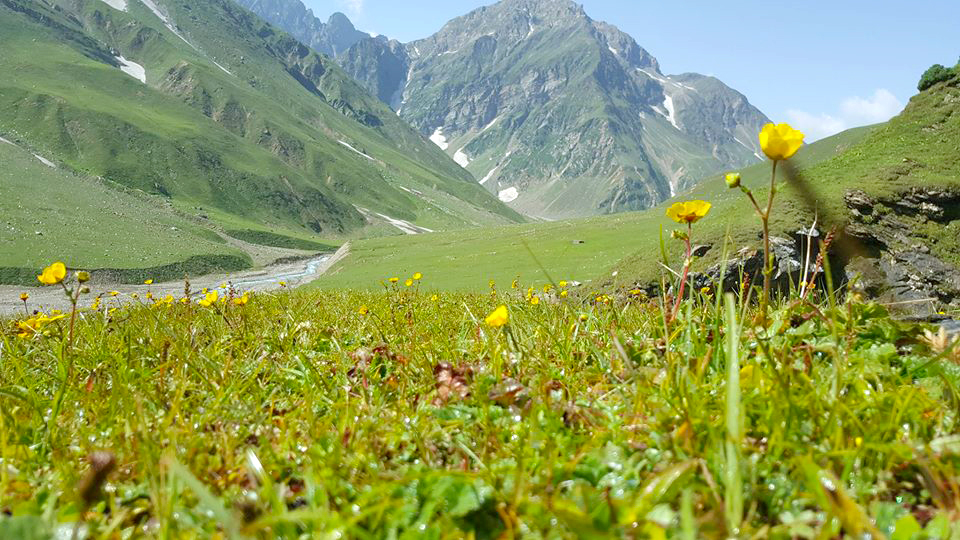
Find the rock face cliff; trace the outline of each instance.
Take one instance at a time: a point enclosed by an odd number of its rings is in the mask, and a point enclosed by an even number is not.
[[[656,59],[615,26],[591,19],[580,6],[568,0],[505,0],[452,20],[432,37],[405,44],[379,37],[360,40],[336,58],[343,68],[470,172],[492,193],[526,215],[551,219],[644,209],[684,190],[708,174],[759,161],[756,133],[768,119],[741,94],[714,78],[696,74],[664,75]]]
[[[334,57],[344,52],[359,41],[371,37],[366,33],[357,30],[347,16],[338,12],[333,14],[326,23],[322,22],[299,0],[235,0],[238,4],[254,12],[267,21],[283,29],[301,42],[308,45],[315,50],[329,56]]]

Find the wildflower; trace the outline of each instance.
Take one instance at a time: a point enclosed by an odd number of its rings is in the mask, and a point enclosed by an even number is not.
[[[361,305],[358,310],[357,313],[360,315],[366,315],[370,312],[369,311],[368,307],[365,305]]]
[[[25,293],[21,293],[19,297],[21,301],[26,302],[28,299],[29,301],[30,296],[28,293],[24,292]]]
[[[154,279],[148,279],[144,281],[145,286],[146,285],[152,285],[154,281],[152,280]]]
[[[568,295],[568,291],[566,290],[562,290],[564,291],[561,291],[559,296],[562,298],[566,298]]]
[[[706,216],[712,206],[709,202],[698,200],[692,201],[674,203],[667,211],[666,215],[677,223],[686,224],[691,224]]]
[[[115,297],[119,295],[120,294],[119,291],[117,291],[113,290],[115,291],[110,291],[109,294],[111,297]]]
[[[765,125],[759,135],[759,142],[764,153],[767,157],[774,161],[786,160],[793,156],[803,145],[804,134],[801,132],[792,128],[789,124],[783,123],[775,125],[770,123]]]
[[[638,288],[636,288],[629,291],[631,295],[638,296],[642,295],[644,291]]]
[[[155,297],[154,296],[152,292],[147,292],[145,296],[146,299],[151,300]]]
[[[548,284],[547,284],[543,286],[543,292],[545,293],[549,293],[552,289],[552,285]]]
[[[863,438],[858,436],[854,439],[855,446],[859,448],[860,447],[863,445]]]
[[[219,288],[223,289],[227,289],[228,287],[228,283],[226,282],[222,282],[224,283],[221,283]]]
[[[706,286],[705,286],[701,288],[700,292],[704,295],[709,295],[711,291],[710,287]]]
[[[520,288],[519,287],[519,281],[518,279],[514,279],[511,284],[511,288],[514,289]]]
[[[439,300],[439,295],[437,294],[433,294],[431,297],[431,301],[436,302]]]
[[[204,298],[197,303],[203,307],[209,307],[215,304],[219,298],[218,291],[214,290],[206,294]]]
[[[287,287],[287,283],[284,281],[279,281],[278,284],[281,288],[285,288]]]
[[[488,326],[495,327],[501,327],[507,324],[509,320],[509,316],[507,308],[505,305],[501,305],[486,317],[485,322]]]
[[[209,292],[208,288],[204,287],[201,291],[202,294],[207,294]]]
[[[241,297],[233,299],[233,303],[236,305],[241,306],[246,305],[249,301],[249,295],[248,293],[244,293]]]
[[[422,273],[418,272],[415,272],[413,275],[413,280],[418,281],[420,281],[421,280],[423,276]]]
[[[490,280],[489,280],[488,284],[491,289],[494,289],[496,285],[494,280],[492,279]]]
[[[411,287],[413,285],[414,281],[413,279],[407,279],[405,282],[405,286],[407,287]]]
[[[725,176],[725,181],[728,187],[732,189],[740,187],[742,179],[740,173],[727,173]]]
[[[531,305],[539,305],[540,301],[540,298],[536,296],[532,296],[530,300]]]
[[[558,284],[559,287],[561,288],[565,288],[568,286],[568,282],[564,280],[561,280]]]
[[[392,277],[387,280],[391,283],[395,284],[396,283],[400,280],[399,279],[398,277]]]
[[[589,315],[585,313],[581,313],[583,314],[580,314],[579,319],[581,322],[585,322],[589,319]]]
[[[137,299],[139,298],[139,294],[137,293],[131,293],[130,296],[133,299]]]
[[[55,262],[42,271],[41,275],[37,276],[38,280],[45,285],[55,285],[60,283],[66,278],[66,268],[63,262]]]
[[[80,283],[85,283],[89,281],[91,277],[88,271],[80,271],[76,273],[77,281]]]

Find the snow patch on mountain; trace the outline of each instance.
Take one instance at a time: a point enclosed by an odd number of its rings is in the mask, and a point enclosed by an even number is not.
[[[127,0],[101,0],[109,6],[117,10],[126,12],[128,9]]]
[[[455,152],[454,158],[453,158],[455,162],[459,164],[461,167],[466,168],[470,164],[471,160],[467,154],[463,151],[463,147]]]
[[[515,187],[511,187],[504,190],[499,191],[498,196],[499,200],[505,203],[513,202],[515,200],[519,197],[519,190]]]
[[[439,126],[429,138],[432,142],[438,146],[442,150],[447,150],[449,144],[446,138],[443,134],[443,128]]]
[[[373,157],[357,149],[345,141],[339,140],[338,142],[355,153],[367,159],[373,161],[377,161]]]
[[[668,114],[666,115],[668,119],[675,128],[679,130],[681,129],[677,122],[674,104],[672,97],[666,94],[663,105]]]
[[[489,171],[486,176],[479,181],[479,184],[483,185],[493,177],[500,167],[499,165]]]
[[[158,5],[151,0],[141,0],[141,2],[163,22],[164,26],[183,41],[196,50],[199,50],[183,36],[175,27],[171,21],[160,9]]]
[[[405,233],[405,234],[414,235],[423,233],[434,232],[433,230],[415,225],[407,221],[390,217],[380,213],[375,214],[386,221],[391,225]]]
[[[120,69],[126,74],[138,80],[142,83],[146,84],[146,72],[144,66],[126,59],[121,56],[117,56],[116,59],[120,64]]]
[[[37,154],[33,154],[35,158],[45,165],[52,168],[57,168],[56,164],[52,162]]]

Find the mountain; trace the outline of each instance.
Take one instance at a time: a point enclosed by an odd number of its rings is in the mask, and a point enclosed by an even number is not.
[[[356,43],[371,36],[356,29],[347,16],[338,12],[333,14],[325,24],[299,0],[235,0],[238,4],[250,10],[277,27],[282,28],[302,43],[306,44],[315,50],[334,58],[343,53]]]
[[[615,26],[591,19],[580,6],[568,0],[505,0],[452,20],[432,37],[406,44],[381,38],[361,40],[336,58],[339,64],[369,91],[381,99],[479,179],[483,186],[523,214],[551,219],[642,209],[652,206],[715,172],[759,162],[760,152],[755,133],[769,120],[741,94],[714,78],[696,74],[664,75],[656,59]]]
[[[42,157],[56,167],[102,181],[103,185],[159,197],[165,204],[212,229],[245,238],[264,237],[263,233],[336,243],[356,235],[394,234],[517,221],[520,217],[476,184],[472,177],[329,60],[228,0],[198,0],[188,4],[150,0],[0,0],[0,35],[4,36],[4,52],[0,59],[0,136]],[[57,228],[43,238],[45,242],[70,241],[71,232]],[[66,194],[79,186],[67,182],[60,187]],[[35,194],[19,194],[26,201]]]

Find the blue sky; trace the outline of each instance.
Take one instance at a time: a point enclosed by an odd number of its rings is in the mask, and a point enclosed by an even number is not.
[[[684,0],[665,1],[629,0],[579,0],[590,17],[617,25],[657,58],[667,74],[690,71],[713,75],[744,94],[774,121],[788,121],[807,132],[809,141],[851,127],[884,120],[897,113],[912,96],[921,73],[934,62],[953,66],[960,56],[960,36],[955,27],[960,18],[960,0],[818,0],[784,2]],[[431,35],[449,19],[494,1],[490,0],[304,0],[322,20],[335,11],[345,12],[361,30],[380,33],[405,42]]]

